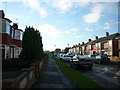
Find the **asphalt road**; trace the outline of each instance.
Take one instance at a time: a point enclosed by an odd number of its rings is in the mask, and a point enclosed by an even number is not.
[[[93,69],[91,70],[84,69],[80,70],[79,71],[86,76],[102,86],[106,88],[111,88],[115,89],[115,88],[120,90],[120,66],[119,65],[107,64],[98,64],[94,63],[93,65]],[[69,65],[69,63],[65,62],[66,63]]]
[[[93,68],[92,70],[88,70],[86,69],[82,70],[78,70],[87,77],[91,79],[102,86],[106,88],[113,89],[111,88],[115,89],[120,90],[120,73],[118,76],[118,72],[120,72],[120,66],[116,65],[110,65],[112,64],[107,65],[103,64],[95,64],[94,62]],[[56,63],[52,58],[49,58],[49,59],[45,67],[44,73],[43,71],[40,76],[34,85],[33,88],[75,88],[75,87],[69,79],[64,74],[60,69],[58,65]],[[65,63],[69,65],[68,61],[67,63],[66,61]]]

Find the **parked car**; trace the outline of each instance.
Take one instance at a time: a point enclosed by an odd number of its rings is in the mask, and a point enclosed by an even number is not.
[[[110,62],[110,60],[107,55],[96,55],[94,61],[95,62],[99,64],[104,63],[109,64]]]
[[[59,60],[60,59],[61,61],[64,54],[60,54]]]
[[[96,56],[97,55],[88,55],[88,57],[94,60]]]
[[[76,69],[81,68],[89,68],[87,69],[91,70],[93,66],[93,60],[87,56],[74,56],[70,61],[70,67],[72,67]]]
[[[62,59],[62,61],[70,61],[71,60],[71,56],[66,54],[63,54]]]
[[[62,60],[63,53],[59,53],[57,57],[61,60]]]

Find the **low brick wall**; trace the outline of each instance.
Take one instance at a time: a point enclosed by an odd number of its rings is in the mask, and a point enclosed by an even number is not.
[[[110,57],[110,61],[120,61],[120,57]]]
[[[23,73],[22,73],[18,76],[15,78],[6,78],[2,80],[2,87],[3,89],[6,88],[14,89],[17,88],[15,89],[20,90],[22,88],[31,88],[34,83],[39,75],[39,73],[43,65],[44,61],[48,59],[47,55],[44,59],[45,60],[37,61],[33,64],[34,65],[29,68],[22,68]]]
[[[20,74],[20,75],[15,78],[9,78],[3,79],[2,83],[4,83],[2,85],[4,86],[1,88],[30,88],[31,86],[34,82],[36,78],[35,77],[35,66],[33,66],[29,68],[24,68],[22,69],[24,72]]]

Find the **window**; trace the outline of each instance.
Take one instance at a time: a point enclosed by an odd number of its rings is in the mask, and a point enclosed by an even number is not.
[[[10,34],[10,24],[7,20],[6,23],[6,33]]]
[[[12,27],[11,35],[13,39],[14,37],[14,29]]]
[[[91,49],[94,49],[94,45],[91,45]]]
[[[19,39],[18,40],[20,39],[20,34],[19,30],[15,30],[15,39]]]
[[[15,39],[22,40],[22,36],[23,32],[19,30],[15,30]]]
[[[8,21],[4,20],[2,20],[2,33],[5,33],[10,34],[10,23]]]
[[[22,40],[23,34],[22,30],[21,32],[20,30],[20,40]]]
[[[100,48],[100,43],[98,43],[98,48]]]
[[[112,46],[112,41],[109,41],[109,46]]]

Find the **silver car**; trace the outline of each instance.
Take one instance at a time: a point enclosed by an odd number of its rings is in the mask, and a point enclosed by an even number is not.
[[[62,61],[70,61],[71,60],[71,56],[66,54],[65,53],[62,57]]]
[[[90,58],[86,56],[74,56],[70,61],[70,67],[72,67],[76,69],[81,68],[89,68],[87,69],[91,70],[93,66],[93,60]]]

